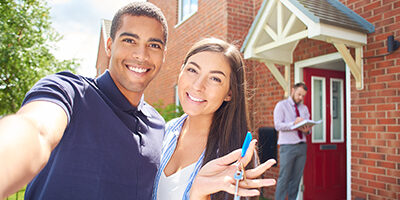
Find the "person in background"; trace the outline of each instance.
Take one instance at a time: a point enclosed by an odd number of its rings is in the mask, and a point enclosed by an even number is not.
[[[167,122],[163,144],[160,168],[156,176],[153,195],[153,200],[180,199],[208,199],[211,194],[211,199],[232,199],[236,182],[233,177],[237,169],[234,163],[240,156],[240,151],[229,153],[240,148],[245,138],[248,129],[247,118],[244,65],[242,57],[236,47],[224,41],[213,38],[208,38],[195,43],[185,57],[178,80],[178,96],[185,115]],[[255,168],[246,172],[247,180],[241,182],[239,194],[243,196],[258,196],[260,191],[253,189],[276,184],[274,179],[257,179],[262,173],[274,164],[274,159],[255,167],[254,161],[250,163],[248,167]],[[255,146],[255,141],[252,141],[247,155],[244,164],[249,162]]]
[[[63,72],[48,76],[39,81],[26,95],[22,106],[17,113],[3,118],[0,122],[0,200],[21,188],[30,181],[25,193],[25,199],[67,199],[151,199],[153,181],[159,165],[165,122],[155,109],[143,100],[143,92],[151,80],[158,74],[164,59],[168,33],[166,19],[159,8],[148,2],[134,2],[120,9],[113,18],[110,36],[107,42],[107,54],[110,59],[109,70],[96,79],[87,78],[67,72]]]
[[[294,200],[297,196],[299,185],[303,172],[306,160],[307,147],[305,134],[309,133],[311,126],[303,126],[295,130],[290,129],[293,125],[310,118],[310,115],[307,107],[303,104],[303,100],[307,92],[307,86],[303,83],[297,83],[292,87],[290,97],[277,103],[274,110],[274,122],[275,128],[279,133],[278,141],[279,149],[280,167],[278,180],[275,195],[275,200],[284,200],[288,194],[288,200]]]

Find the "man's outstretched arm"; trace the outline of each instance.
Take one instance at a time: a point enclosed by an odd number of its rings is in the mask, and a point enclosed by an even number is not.
[[[67,125],[67,115],[63,109],[57,104],[45,101],[34,101],[25,105],[15,114],[7,116],[0,120],[0,199],[4,199],[9,195],[26,185],[45,165],[48,162],[51,152],[59,142]]]

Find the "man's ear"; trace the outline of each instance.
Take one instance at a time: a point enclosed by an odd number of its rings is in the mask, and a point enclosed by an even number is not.
[[[232,97],[232,93],[231,90],[230,90],[224,99],[224,101],[231,101]]]
[[[111,52],[112,40],[110,36],[107,41],[106,49],[106,53],[108,57],[111,57]]]

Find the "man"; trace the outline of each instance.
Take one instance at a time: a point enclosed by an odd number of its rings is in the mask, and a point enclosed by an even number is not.
[[[302,103],[308,89],[304,83],[296,83],[292,89],[290,97],[277,103],[277,104],[274,110],[274,121],[275,129],[279,131],[278,144],[280,146],[279,150],[280,160],[280,168],[275,197],[276,200],[284,200],[287,194],[289,200],[294,200],[297,196],[299,184],[302,176],[306,160],[307,147],[305,134],[309,132],[312,126],[304,126],[292,131],[291,126],[300,122],[305,119],[309,119],[310,115],[306,106]]]
[[[87,78],[67,72],[63,72],[43,78],[28,92],[21,108],[16,114],[5,117],[0,122],[0,200],[4,198],[22,187],[31,180],[26,190],[26,199],[151,199],[153,181],[159,164],[164,126],[164,120],[155,110],[143,100],[143,92],[151,80],[158,74],[164,59],[168,32],[165,18],[160,9],[149,2],[131,3],[118,11],[112,22],[110,37],[107,42],[107,54],[110,58],[109,70],[96,79]]]

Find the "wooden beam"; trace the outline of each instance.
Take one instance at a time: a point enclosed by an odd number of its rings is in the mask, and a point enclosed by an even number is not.
[[[349,51],[345,45],[340,43],[333,43],[336,48],[341,55],[343,59],[350,69],[350,70],[356,81],[356,87],[358,90],[362,90],[363,88],[363,82],[362,69],[361,56],[361,52],[360,48],[362,48],[363,47],[356,48],[356,61],[354,60]]]
[[[288,96],[290,90],[289,86],[290,88],[290,67],[289,65],[285,65],[285,77],[283,77],[279,70],[277,68],[274,63],[267,61],[263,61],[274,77],[276,79],[283,89],[286,97]]]
[[[289,96],[291,87],[290,86],[290,66],[291,65],[287,64],[285,66],[285,81],[287,84],[284,95],[284,97],[288,97]]]
[[[283,11],[282,4],[279,0],[277,6],[277,35],[281,35],[282,34],[283,26]]]
[[[295,23],[294,23],[296,19],[296,17],[294,13],[292,13],[281,35],[282,37],[286,37],[288,34],[290,30],[291,30]]]
[[[249,59],[255,56],[254,49],[254,47],[256,43],[259,39],[261,37],[264,26],[268,20],[271,15],[271,10],[275,8],[275,5],[278,0],[269,0],[267,4],[265,9],[260,17],[260,18],[256,26],[255,25],[255,29],[250,38],[248,45],[245,47],[244,56],[247,59]]]
[[[267,24],[264,26],[264,29],[271,38],[275,41],[279,40],[278,39],[278,37],[274,30]]]
[[[356,58],[355,63],[356,61],[356,65],[360,67],[360,79],[361,79],[359,83],[358,82],[358,86],[356,82],[356,85],[357,89],[362,90],[363,88],[363,68],[362,51],[363,47],[357,47],[356,49],[355,47]]]
[[[303,31],[293,34],[285,38],[280,39],[280,40],[268,43],[255,48],[254,51],[255,54],[257,54],[267,50],[287,44],[304,38],[307,37],[307,30],[303,30]]]

